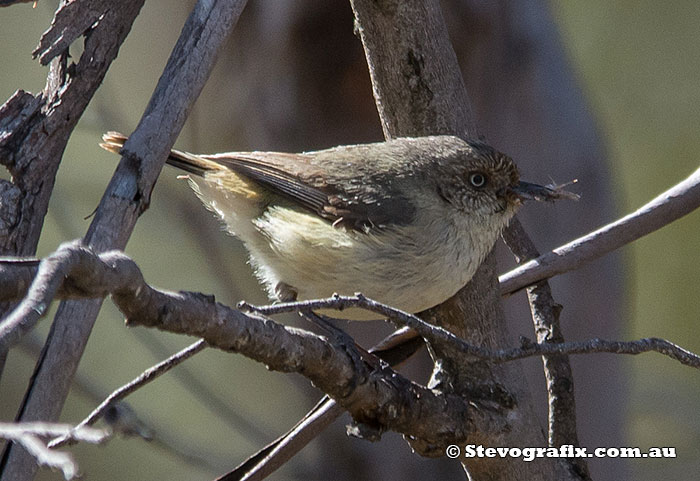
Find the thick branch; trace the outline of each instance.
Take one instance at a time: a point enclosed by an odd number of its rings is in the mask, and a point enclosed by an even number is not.
[[[44,260],[39,270],[46,275],[38,277],[30,290],[36,291],[40,283],[47,286],[45,297],[26,298],[27,306],[17,308],[19,312],[30,313],[34,305],[46,303],[53,295],[92,297],[111,293],[116,304],[125,314],[129,323],[145,325],[174,332],[202,337],[211,346],[240,353],[265,364],[272,369],[303,374],[318,387],[332,396],[359,421],[400,432],[411,437],[414,443],[432,446],[431,450],[420,451],[425,455],[440,455],[446,445],[488,437],[506,427],[508,407],[492,405],[490,410],[473,409],[470,399],[448,394],[439,394],[410,382],[391,370],[373,371],[357,359],[356,353],[343,346],[335,346],[312,334],[277,324],[268,319],[234,310],[215,302],[212,297],[190,292],[175,293],[157,290],[145,282],[139,269],[131,259],[116,251],[99,255],[75,243],[65,245],[56,254]],[[459,352],[490,361],[504,362],[531,356],[548,354],[603,352],[634,354],[651,351],[659,352],[690,366],[700,369],[700,357],[665,340],[653,338],[630,342],[595,340],[582,342],[525,344],[518,348],[495,350],[469,344],[443,329],[428,325],[415,316],[391,308],[356,294],[351,297],[334,296],[328,299],[258,307],[243,304],[244,308],[265,314],[316,309],[360,307],[388,316],[397,322],[418,329],[434,343],[449,342]],[[144,380],[171,367],[170,361],[144,374],[142,378],[118,391],[115,395],[122,397],[143,384]],[[187,350],[180,358],[190,355],[205,345],[200,341]],[[22,265],[13,261],[5,271],[11,273],[13,266],[21,275]],[[93,421],[101,410],[85,422]]]
[[[257,314],[247,314],[215,302],[213,297],[191,292],[169,292],[156,289],[146,283],[135,263],[121,252],[113,251],[98,255],[88,249],[74,243],[64,245],[57,254],[46,259],[39,270],[49,273],[36,280],[30,290],[38,290],[39,283],[46,286],[45,295],[25,299],[26,304],[17,308],[16,313],[27,315],[53,295],[92,297],[111,293],[115,303],[125,315],[129,324],[143,325],[203,338],[210,346],[239,353],[265,364],[271,369],[302,374],[322,390],[333,397],[359,421],[392,429],[423,441],[433,447],[432,455],[448,444],[466,440],[469,435],[503,429],[506,417],[496,409],[486,414],[471,408],[466,400],[454,395],[442,395],[410,382],[391,370],[378,372],[358,361],[358,355],[347,347],[331,345],[324,339],[307,332],[285,327]],[[6,321],[1,329],[4,334],[14,336],[13,329],[24,329],[25,323],[17,322],[10,324]],[[65,273],[92,273],[86,283]],[[355,297],[355,303],[374,305],[373,301]],[[345,298],[336,298],[326,302],[352,302]],[[385,312],[386,306],[377,305],[376,309]]]
[[[454,135],[464,138],[475,138],[477,133],[460,69],[449,39],[439,3],[434,1],[381,1],[351,0],[356,22],[356,31],[362,40],[371,77],[374,95],[382,126],[386,139],[402,136],[419,136],[445,134]]]
[[[466,138],[478,137],[461,73],[448,36],[439,1],[435,0],[377,1],[371,0],[351,0],[356,22],[356,28],[363,42],[381,123],[386,137],[450,134]],[[441,350],[441,346],[432,346],[433,356],[436,360],[433,381],[444,389],[486,398],[488,393],[504,393],[503,398],[518,399],[517,415],[513,416],[510,431],[488,440],[489,445],[537,445],[542,443],[540,427],[536,423],[522,371],[516,366],[494,368],[486,363],[473,363],[455,357],[453,352]],[[429,319],[465,339],[494,347],[503,344],[507,330],[497,290],[494,257],[489,256],[466,287],[451,299],[426,314]],[[469,461],[469,472],[474,478],[509,479],[525,477],[533,480],[551,478],[554,470],[553,464],[542,463],[537,465],[508,462],[494,464],[474,459]]]
[[[152,189],[169,150],[173,144],[193,104],[213,67],[217,53],[235,24],[245,4],[246,0],[200,0],[188,19],[141,121],[125,146],[124,155],[103,197],[84,240],[84,244],[100,251],[124,247],[140,215],[148,206]],[[21,420],[53,420],[57,418],[65,400],[74,373],[101,305],[101,300],[75,302],[71,301],[62,303],[55,318],[49,344],[46,348],[22,410]],[[7,479],[20,480],[30,479],[35,468],[28,457],[12,448],[9,455],[8,467],[3,474]],[[86,37],[86,56],[90,45],[100,41],[107,45],[111,44],[112,38],[101,39],[92,28],[91,35]],[[102,20],[120,16],[125,7],[123,1],[118,8],[111,8]],[[118,29],[105,32],[113,37]],[[71,350],[64,349],[68,345],[72,346]],[[63,143],[69,137],[65,133]]]

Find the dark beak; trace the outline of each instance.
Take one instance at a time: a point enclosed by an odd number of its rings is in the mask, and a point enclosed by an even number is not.
[[[537,184],[521,181],[510,189],[511,193],[513,194],[522,201],[528,200],[545,201],[552,201],[563,198],[575,200],[579,199],[578,195],[567,191],[563,189],[563,186],[544,186]]]

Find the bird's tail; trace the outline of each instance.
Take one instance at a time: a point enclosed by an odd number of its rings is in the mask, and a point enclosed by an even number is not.
[[[220,166],[216,163],[191,153],[172,149],[166,162],[171,165],[192,174],[199,176],[204,176],[205,172],[220,169]],[[102,143],[99,144],[102,148],[113,153],[120,154],[123,146],[127,139],[126,136],[118,132],[110,131],[102,136]]]

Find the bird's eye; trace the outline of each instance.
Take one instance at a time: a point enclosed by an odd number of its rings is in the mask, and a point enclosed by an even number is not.
[[[476,188],[480,188],[484,186],[487,182],[487,176],[482,173],[478,172],[474,172],[469,175],[469,181],[472,186]]]

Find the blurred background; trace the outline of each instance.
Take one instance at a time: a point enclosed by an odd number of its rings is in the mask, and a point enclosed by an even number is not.
[[[696,170],[700,151],[700,3],[694,0],[550,1],[489,2],[445,0],[444,12],[481,130],[488,141],[515,158],[527,180],[562,182],[577,178],[581,202],[527,207],[521,217],[541,250],[551,249],[633,210]],[[256,0],[249,3],[176,145],[189,151],[264,150],[300,151],[382,139],[361,43],[353,34],[352,14],[347,1]],[[141,420],[154,432],[154,441],[118,438],[103,446],[78,446],[72,450],[88,479],[208,479],[225,472],[294,424],[321,395],[301,377],[274,373],[242,357],[209,349],[127,399]],[[615,253],[553,282],[554,296],[564,307],[563,326],[566,339],[663,337],[699,353],[700,215],[695,213]],[[678,459],[591,461],[593,479],[695,479],[700,469],[700,419],[697,415],[700,374],[654,353],[633,357],[605,355],[578,356],[573,359],[581,442],[587,446],[675,446]],[[97,147],[102,132],[134,130],[193,3],[149,0],[70,141],[61,166],[38,252],[43,257],[64,241],[82,236],[119,159]],[[151,207],[141,218],[127,248],[150,283],[163,288],[202,291],[231,306],[243,299],[256,303],[266,302],[246,263],[241,243],[226,235],[171,168],[165,168],[156,187]],[[103,307],[61,419],[74,424],[84,417],[105,395],[193,340],[141,328],[126,329],[118,312],[108,300]],[[416,457],[397,434],[387,433],[377,445],[345,437],[343,418],[283,468],[271,479],[462,479],[457,463]],[[0,9],[0,98],[4,102],[17,88],[35,92],[42,90],[47,72],[30,54],[52,18],[57,2],[47,0]],[[22,347],[11,352],[0,386],[0,420],[13,419],[49,325],[50,315]],[[520,334],[534,338],[523,294],[506,300],[513,345]],[[540,360],[525,361],[544,427],[546,410]],[[391,329],[379,322],[348,325],[352,334],[369,346]],[[409,364],[406,373],[422,383],[430,370],[424,355]],[[502,246],[502,272],[514,265]],[[60,479],[60,475],[43,470],[38,479]],[[81,46],[75,44],[70,53],[77,59]]]

